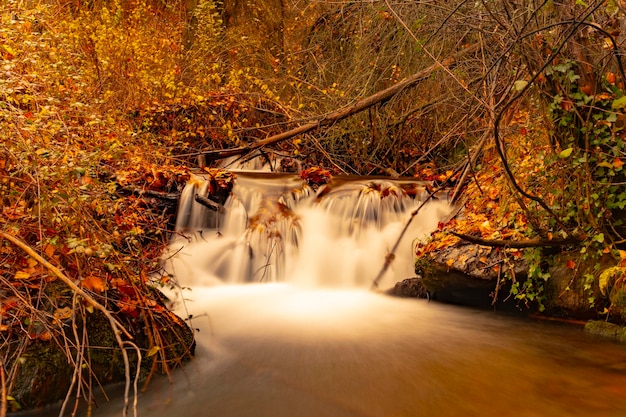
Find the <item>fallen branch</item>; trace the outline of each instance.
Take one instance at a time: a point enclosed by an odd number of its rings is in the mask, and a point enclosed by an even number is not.
[[[241,147],[228,149],[203,152],[202,155],[211,160],[215,160],[237,155],[246,154],[268,145],[274,144],[311,131],[323,127],[332,125],[341,120],[358,113],[374,105],[387,101],[405,89],[412,86],[429,77],[434,71],[445,68],[455,63],[460,57],[478,50],[478,45],[474,45],[464,49],[454,56],[432,65],[425,69],[416,73],[392,86],[363,99],[349,106],[336,111],[316,120],[287,131]]]
[[[548,240],[540,238],[523,240],[496,240],[486,239],[454,232],[450,232],[451,234],[471,243],[491,247],[521,248],[540,247],[549,247],[571,245],[580,243],[579,239],[573,237],[569,237],[564,239],[556,239]]]
[[[443,184],[429,194],[414,211],[411,212],[410,217],[405,224],[392,249],[386,256],[383,266],[372,283],[370,290],[374,290],[378,288],[378,284],[391,265],[395,258],[395,254],[401,241],[413,220],[420,211],[426,204],[428,202],[435,197],[438,192],[442,190],[447,183],[447,180]]]
[[[5,232],[0,232],[0,238],[6,239],[24,251],[31,257],[55,275],[59,279],[63,282],[76,294],[81,296],[89,305],[103,313],[109,322],[116,340],[124,359],[127,384],[125,390],[125,400],[123,411],[123,416],[125,417],[128,407],[128,392],[130,388],[129,380],[130,376],[130,369],[128,356],[124,344],[125,344],[120,335],[122,333],[129,339],[133,339],[129,332],[115,318],[106,308],[87,293],[68,277],[58,268],[50,263],[36,252],[34,249],[20,239]],[[142,357],[140,351],[136,347],[138,357]],[[60,416],[62,416],[64,411],[62,408]]]
[[[197,194],[194,196],[194,200],[198,203],[213,211],[215,211],[219,213],[223,213],[225,209],[224,210],[224,206],[213,201],[209,198]]]
[[[132,194],[136,194],[141,196],[145,195],[159,199],[171,201],[178,201],[179,197],[180,197],[180,193],[169,193],[157,191],[153,190],[143,189],[139,187],[128,185],[130,186],[124,186],[119,189],[122,191],[127,192]]]

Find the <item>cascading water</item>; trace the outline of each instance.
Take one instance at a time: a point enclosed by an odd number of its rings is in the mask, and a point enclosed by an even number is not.
[[[238,173],[232,195],[226,202],[223,210],[212,210],[194,201],[194,196],[206,194],[207,181],[197,178],[188,184],[181,196],[176,236],[171,245],[171,256],[166,264],[170,272],[186,285],[204,285],[209,283],[280,282],[317,286],[365,287],[372,283],[405,224],[426,195],[421,184],[409,181],[391,181],[380,179],[336,179],[315,191],[297,176],[254,173]],[[414,221],[389,271],[383,281],[388,285],[413,275],[412,240],[424,237],[450,209],[445,201],[432,201],[425,206]]]
[[[139,397],[138,417],[295,417],[486,417],[497,416],[534,417],[623,417],[626,412],[626,350],[623,345],[591,337],[574,328],[413,299],[398,299],[367,291],[407,217],[421,199],[411,183],[379,180],[336,181],[323,190],[314,191],[294,176],[239,173],[233,194],[222,209],[210,210],[194,202],[195,193],[204,193],[205,180],[197,177],[186,189],[181,199],[178,229],[164,263],[181,285],[177,312],[196,328],[196,358],[169,378],[153,379],[147,392]],[[434,202],[419,213],[387,277],[388,284],[412,274],[412,239],[421,237],[448,209],[445,202]],[[88,414],[94,417],[120,417],[122,393],[106,390],[113,402],[101,402]],[[49,409],[34,413],[40,417],[58,414]]]

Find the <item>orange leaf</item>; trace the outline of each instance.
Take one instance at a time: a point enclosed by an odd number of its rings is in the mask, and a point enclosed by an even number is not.
[[[44,246],[44,252],[49,258],[53,256],[55,251],[55,250],[54,246],[48,244]]]
[[[106,284],[105,280],[99,277],[92,275],[90,275],[81,281],[81,286],[86,289],[98,292],[104,292],[106,289]]]
[[[18,280],[25,280],[29,278],[30,278],[31,274],[28,272],[20,270],[16,272],[14,278]]]
[[[616,168],[619,168],[624,165],[624,163],[621,159],[616,157],[613,162],[613,166]]]
[[[575,269],[576,265],[576,262],[572,260],[567,260],[566,263],[566,267],[569,269]]]
[[[606,75],[606,79],[609,84],[614,85],[616,81],[616,74],[611,72],[607,72]]]

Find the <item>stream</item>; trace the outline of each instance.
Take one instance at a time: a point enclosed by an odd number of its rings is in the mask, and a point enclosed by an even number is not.
[[[201,178],[191,182],[181,197],[176,237],[164,257],[165,266],[181,285],[169,294],[182,318],[192,316],[191,325],[198,330],[196,357],[182,369],[152,381],[147,393],[140,394],[136,415],[151,417],[182,416],[258,417],[463,416],[532,417],[601,416],[626,416],[626,346],[584,333],[580,327],[533,320],[510,313],[478,310],[417,299],[394,298],[368,290],[409,216],[425,195],[417,184],[381,180],[338,180],[326,189],[315,191],[295,177],[241,173],[222,214],[193,203],[193,196],[207,187]],[[414,219],[391,268],[382,279],[382,289],[412,275],[413,246],[453,210],[441,199],[427,204]],[[93,417],[121,416],[122,387],[107,390],[112,401],[101,401],[93,411]],[[31,415],[55,415],[54,407]]]

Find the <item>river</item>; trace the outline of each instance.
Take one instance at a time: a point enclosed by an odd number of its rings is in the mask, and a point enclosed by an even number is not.
[[[181,203],[180,237],[173,240],[170,253],[164,256],[170,272],[178,277],[181,287],[170,294],[181,317],[192,316],[191,325],[198,330],[196,358],[170,376],[153,379],[147,392],[140,395],[136,412],[139,417],[249,417],[422,417],[573,417],[626,415],[626,346],[582,332],[582,327],[535,320],[505,312],[479,310],[416,299],[394,298],[366,290],[409,214],[419,202],[401,198],[388,205],[385,214],[347,196],[356,190],[374,204],[380,204],[381,196],[365,189],[381,190],[388,185],[361,183],[333,189],[327,205],[310,191],[303,192],[297,179],[276,181],[243,176],[239,180],[236,205],[227,204],[226,213],[210,214],[185,201]],[[392,282],[412,274],[412,243],[433,228],[450,211],[444,202],[435,202],[419,214],[386,280]],[[100,401],[92,417],[122,416],[121,387],[107,390],[111,401]],[[270,213],[253,234],[247,224],[260,212]],[[38,417],[59,414],[55,407],[33,413]],[[265,200],[281,195],[277,212]],[[196,185],[184,198],[190,200],[201,185]]]

